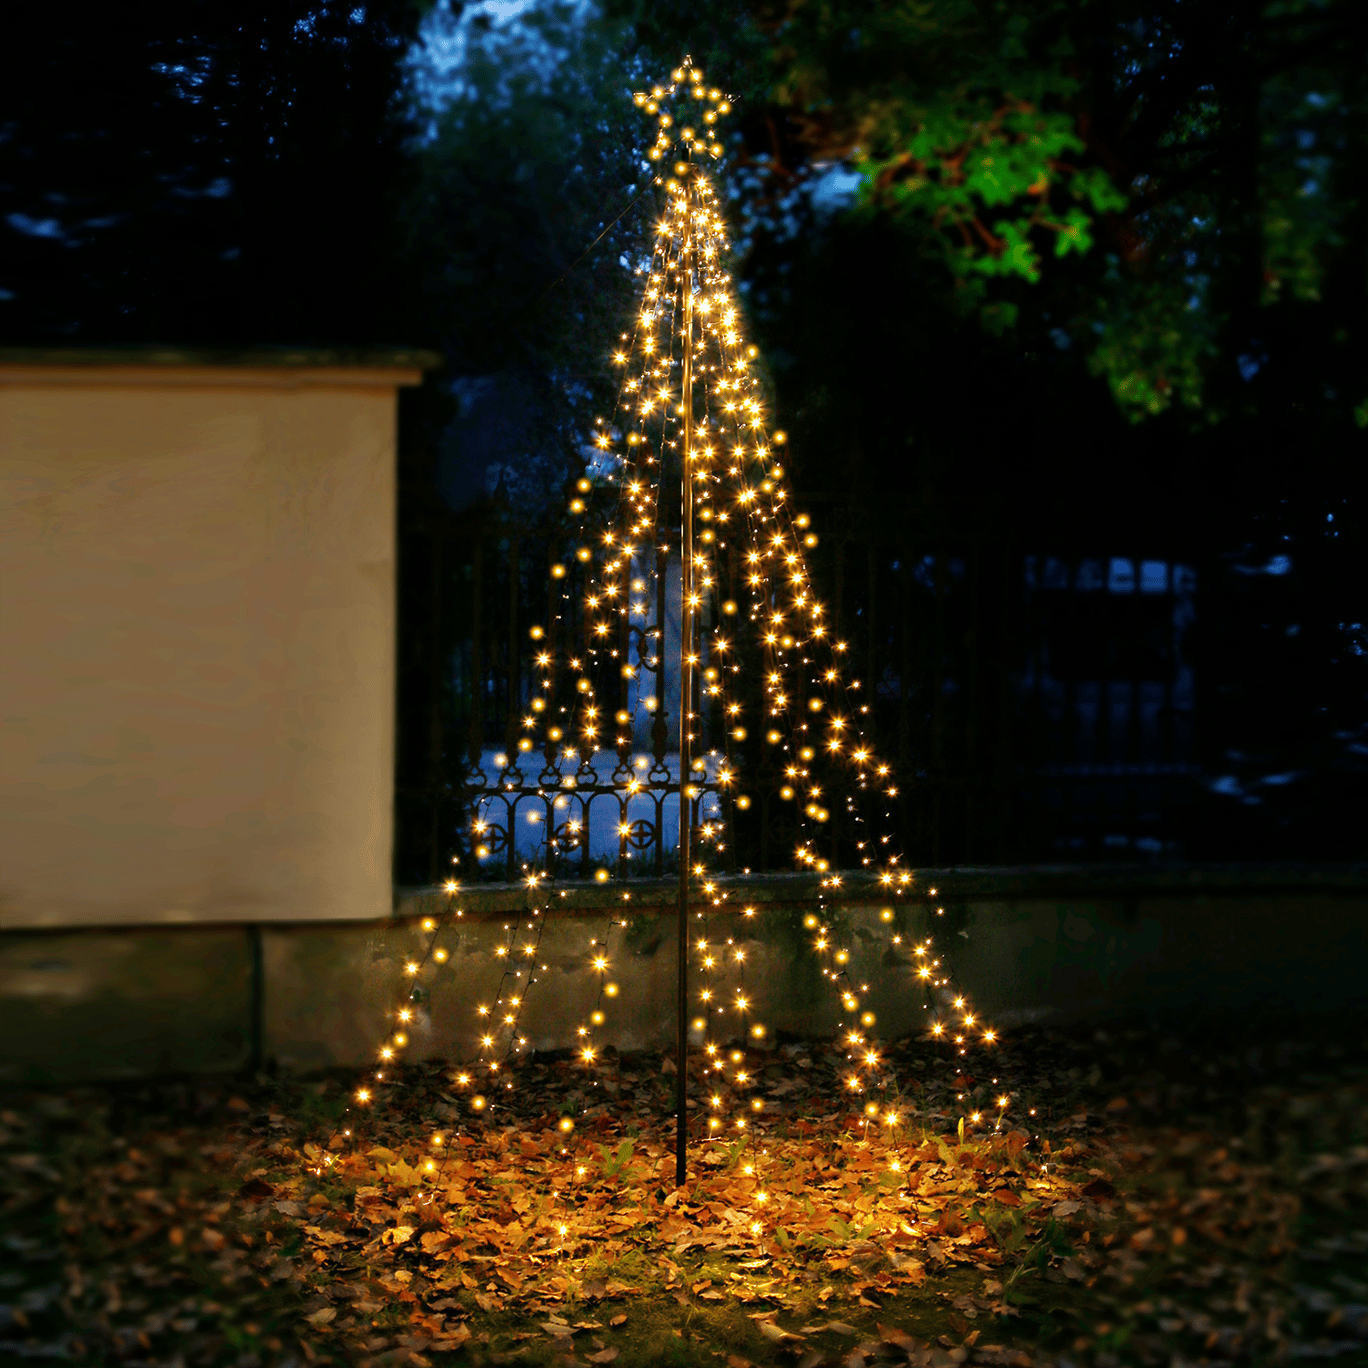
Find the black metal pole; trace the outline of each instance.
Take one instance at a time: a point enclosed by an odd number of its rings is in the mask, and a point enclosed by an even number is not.
[[[690,800],[693,651],[692,473],[691,469],[693,432],[692,409],[692,252],[690,219],[686,216],[682,257],[683,319],[682,403],[684,426],[682,453],[681,619],[680,654],[679,895],[677,949],[677,1089],[676,1185],[681,1187],[686,1181],[687,1165],[688,895],[690,864],[691,812]],[[685,196],[691,196],[691,185],[686,183]]]

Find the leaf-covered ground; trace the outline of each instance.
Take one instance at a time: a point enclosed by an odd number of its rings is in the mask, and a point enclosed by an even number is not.
[[[447,1067],[417,1066],[358,1123],[350,1076],[64,1089],[8,1098],[0,1117],[4,1258],[0,1265],[0,1361],[50,1357],[94,1364],[512,1363],[936,1365],[1265,1363],[1294,1356],[1368,1362],[1368,1059],[1360,1027],[1343,1043],[1307,1027],[1216,1042],[1208,1035],[1014,1033],[999,1050],[956,1067],[936,1046],[906,1041],[891,1051],[901,1089],[896,1126],[872,1125],[841,1085],[850,1068],[842,1049],[791,1044],[750,1059],[762,1110],[741,1138],[695,1145],[691,1184],[677,1193],[673,1181],[670,1061],[654,1056],[610,1059],[592,1073],[566,1059],[531,1062],[498,1108],[475,1113]],[[1001,1127],[992,1127],[998,1096],[1010,1098]]]

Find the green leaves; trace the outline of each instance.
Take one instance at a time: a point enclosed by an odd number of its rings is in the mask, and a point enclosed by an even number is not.
[[[1092,327],[1098,340],[1087,362],[1091,373],[1105,378],[1119,406],[1133,422],[1164,412],[1176,401],[1192,410],[1202,406],[1204,363],[1216,353],[1213,316],[1196,298],[1187,294],[1181,281],[1161,280],[1146,283],[1130,282],[1111,296],[1107,310],[1097,316]]]
[[[1018,278],[1034,284],[1041,278],[1041,249],[1053,236],[1055,258],[1088,252],[1094,244],[1093,214],[1123,209],[1128,201],[1101,166],[1081,168],[1065,159],[1086,151],[1071,112],[1043,107],[1045,101],[1058,101],[1074,84],[1059,70],[1032,71],[1035,99],[1017,98],[1007,87],[947,90],[902,106],[886,101],[870,111],[861,144],[878,150],[857,155],[853,163],[863,178],[857,199],[866,212],[887,212],[913,222],[938,245],[954,277]],[[994,332],[1010,327],[1016,315],[990,314]]]
[[[1076,198],[1086,199],[1096,213],[1117,212],[1126,209],[1129,202],[1127,198],[1117,187],[1106,172],[1099,167],[1090,167],[1074,173],[1069,184],[1070,193]]]
[[[1278,388],[1299,414],[1333,410],[1342,425],[1362,397],[1349,360],[1361,340],[1362,264],[1350,226],[1362,213],[1364,95],[1352,0],[1308,0],[1234,13],[1206,0],[1167,10],[1126,11],[1109,5],[938,0],[871,8],[848,0],[793,5],[774,49],[777,97],[804,131],[795,140],[817,166],[841,160],[860,173],[856,210],[870,228],[896,224],[922,291],[1000,338],[1019,327],[1024,355],[1044,361],[1049,374],[1071,365],[1104,380],[1121,414],[1133,422],[1180,408],[1205,422],[1249,412]],[[1269,349],[1275,330],[1283,337],[1284,364]]]
[[[994,336],[1001,336],[1016,325],[1020,311],[1018,305],[1009,301],[997,301],[980,306],[979,321],[984,330]]]
[[[1080,254],[1086,253],[1093,244],[1093,237],[1090,231],[1092,221],[1089,215],[1076,207],[1066,215],[1055,243],[1054,256],[1063,257],[1073,250]]]
[[[599,1167],[601,1175],[604,1179],[611,1180],[619,1175],[633,1156],[634,1142],[628,1138],[621,1141],[614,1151],[605,1146],[599,1146]]]

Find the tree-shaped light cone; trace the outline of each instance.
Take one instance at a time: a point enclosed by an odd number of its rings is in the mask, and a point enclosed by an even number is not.
[[[582,764],[602,748],[617,751],[623,808],[641,787],[629,765],[637,716],[644,711],[659,729],[665,699],[629,687],[659,665],[668,645],[649,604],[663,602],[669,558],[678,554],[682,570],[680,664],[695,686],[681,693],[684,750],[696,755],[695,812],[704,787],[717,789],[721,810],[699,823],[700,848],[690,861],[695,911],[687,940],[698,987],[686,1006],[705,1056],[706,1099],[696,1126],[704,1133],[745,1131],[759,1114],[743,1047],[766,1036],[745,983],[745,948],[708,934],[709,909],[721,909],[728,896],[712,872],[737,814],[752,805],[740,747],[749,738],[780,759],[780,801],[794,805],[796,865],[819,875],[817,905],[804,919],[825,978],[842,1002],[840,1040],[852,1059],[846,1087],[859,1097],[886,1090],[892,1081],[846,947],[835,934],[825,906],[844,878],[818,850],[818,838],[832,817],[829,775],[847,783],[844,815],[855,829],[860,872],[875,874],[890,949],[924,989],[930,1036],[946,1040],[960,1053],[997,1037],[950,982],[929,936],[916,941],[899,932],[896,903],[914,889],[894,841],[897,781],[869,735],[871,700],[813,582],[806,555],[818,542],[808,514],[796,511],[783,463],[786,435],[773,427],[729,266],[729,236],[711,166],[724,154],[716,130],[730,103],[686,60],[668,83],[633,97],[656,127],[648,157],[660,198],[638,309],[609,361],[620,378],[615,411],[594,424],[591,461],[567,503],[582,601],[569,605],[567,566],[554,562],[550,573],[567,607],[562,619],[533,628],[533,685],[509,773],[527,756]],[[462,1079],[493,1092],[513,1084],[505,1063],[524,1046],[518,1022],[537,977],[537,952],[555,878],[556,833],[548,821],[539,859],[523,865],[529,911],[506,929],[499,986],[478,1008],[477,1058]],[[595,941],[584,966],[598,983],[592,1011],[577,1027],[577,1053],[591,1067],[616,994],[611,947]],[[446,916],[432,920],[426,956],[410,964],[407,984],[439,968],[435,947],[456,911],[454,883]],[[381,1064],[398,1057],[407,1041],[405,997],[381,1051]],[[686,541],[668,500],[685,480],[696,512]],[[488,826],[477,811],[471,845],[479,852]],[[617,697],[599,697],[603,679],[617,680]],[[754,907],[739,910],[748,937],[755,922]]]

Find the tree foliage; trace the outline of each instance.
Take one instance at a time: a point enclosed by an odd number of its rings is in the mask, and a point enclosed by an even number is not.
[[[364,7],[335,0],[283,0],[233,5],[191,0],[179,6],[32,8],[24,15],[25,40],[0,44],[0,126],[5,154],[0,179],[0,333],[9,343],[344,344],[391,341],[409,330],[404,308],[414,291],[394,233],[396,204],[406,192],[408,119],[401,97],[401,69],[421,14],[409,0],[378,0]]]
[[[905,224],[910,249],[943,263],[958,304],[995,330],[1011,325],[1021,309],[1048,310],[1127,414],[1138,420],[1180,403],[1209,422],[1238,407],[1234,381],[1240,357],[1255,358],[1270,305],[1323,302],[1332,289],[1341,301],[1324,363],[1346,382],[1332,401],[1349,410],[1366,398],[1345,365],[1353,347],[1362,345],[1362,197],[1366,103],[1359,8],[1336,0],[1249,5],[1223,3],[1003,3],[999,0],[929,0],[885,6],[798,3],[757,19],[771,32],[777,75],[773,98],[793,129],[773,174],[797,175],[833,159],[845,159],[860,175],[859,204]],[[1044,269],[1051,275],[1048,291],[1023,292],[1018,282],[1039,283]],[[1301,324],[1322,333],[1322,320],[1303,314]]]
[[[541,513],[571,473],[581,473],[585,436],[612,380],[604,364],[631,308],[632,278],[652,197],[640,147],[641,121],[629,98],[633,79],[618,57],[612,25],[585,24],[573,5],[553,2],[501,24],[439,8],[430,15],[410,61],[409,88],[422,130],[413,147],[415,186],[404,211],[406,250],[424,281],[422,332],[438,340],[457,383],[459,413],[445,440],[449,495],[459,504],[502,479],[509,504],[524,520]]]

